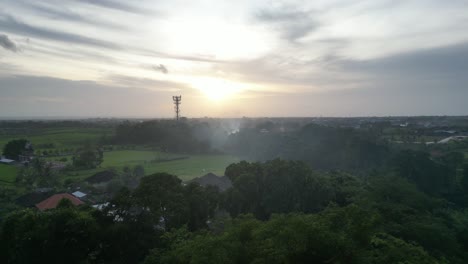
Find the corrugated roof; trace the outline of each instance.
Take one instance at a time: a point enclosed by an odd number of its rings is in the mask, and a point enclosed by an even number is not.
[[[87,194],[80,191],[76,191],[71,194],[78,198],[81,198],[87,195]]]
[[[67,199],[71,201],[73,205],[77,206],[83,204],[83,202],[74,196],[70,194],[66,193],[62,193],[60,194],[56,194],[37,204],[36,205],[37,208],[42,211],[44,210],[56,208],[59,203],[62,199]]]

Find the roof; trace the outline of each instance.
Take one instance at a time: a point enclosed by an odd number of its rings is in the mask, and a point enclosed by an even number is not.
[[[81,198],[87,195],[87,194],[80,191],[76,191],[72,193],[72,195],[78,198]]]
[[[105,170],[107,171],[102,171],[97,173],[92,176],[87,178],[86,181],[89,183],[95,184],[96,183],[107,182],[113,179],[113,178],[118,175],[113,171],[109,170]]]
[[[66,193],[60,193],[62,194],[57,194],[53,195],[50,197],[37,204],[36,205],[37,208],[42,211],[44,210],[56,208],[62,199],[66,199],[70,200],[73,205],[79,205],[83,204],[83,202],[74,196],[70,194]]]
[[[231,181],[228,177],[224,176],[218,176],[212,173],[209,173],[205,175],[204,176],[195,178],[190,181],[196,182],[200,185],[205,187],[209,185],[216,186],[222,191],[226,190],[233,186]]]
[[[0,163],[11,163],[15,161],[10,159],[5,158],[1,158],[0,161]]]

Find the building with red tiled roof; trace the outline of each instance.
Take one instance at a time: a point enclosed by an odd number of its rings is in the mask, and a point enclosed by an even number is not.
[[[74,196],[70,194],[66,193],[60,193],[62,194],[57,194],[53,195],[50,197],[35,205],[39,210],[43,211],[48,209],[52,209],[57,207],[59,203],[62,199],[66,199],[70,200],[73,205],[77,206],[83,204],[81,200]]]

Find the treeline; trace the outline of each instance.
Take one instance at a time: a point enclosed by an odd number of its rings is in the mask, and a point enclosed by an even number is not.
[[[115,135],[108,143],[119,144],[143,144],[152,146],[160,149],[163,151],[173,152],[200,153],[205,153],[210,152],[210,147],[208,143],[197,139],[194,134],[192,126],[187,122],[182,121],[178,122],[173,120],[154,120],[137,123],[124,122],[117,127]]]
[[[4,120],[0,122],[0,129],[43,129],[66,128],[93,128],[112,127],[116,125],[112,124],[117,122],[110,120],[106,122],[101,121],[99,122],[88,120],[24,120],[12,121]]]
[[[262,133],[257,129],[243,129],[238,133],[231,135],[226,147],[228,152],[255,160],[269,160],[277,158],[292,160],[301,160],[306,162],[314,168],[327,170],[331,169],[354,170],[360,170],[379,167],[385,164],[391,155],[391,151],[385,142],[378,139],[378,137],[370,133],[349,128],[338,128],[322,126],[314,124],[309,124],[295,131],[284,133]]]
[[[430,164],[416,153],[410,151],[395,159],[387,171],[378,171],[359,177],[337,171],[325,173],[311,170],[305,162],[274,160],[263,163],[240,162],[227,167],[226,174],[233,183],[232,188],[220,193],[215,187],[202,187],[195,183],[184,185],[177,177],[163,173],[143,177],[135,190],[122,189],[102,212],[88,207],[75,208],[65,203],[57,209],[44,212],[25,210],[14,212],[3,223],[0,235],[0,262],[8,263],[200,263],[466,263],[468,259],[468,211],[465,204],[447,200],[454,194],[464,197],[459,201],[468,200],[468,168],[456,167],[461,174],[452,183],[454,187],[447,192],[445,186],[428,188],[416,175],[421,172],[419,166]],[[432,161],[440,165],[443,161]],[[418,157],[408,159],[408,155]]]

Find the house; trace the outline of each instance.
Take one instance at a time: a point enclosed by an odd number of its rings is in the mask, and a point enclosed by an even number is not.
[[[42,211],[56,208],[62,199],[66,199],[70,200],[73,205],[77,206],[83,204],[81,200],[74,196],[70,194],[66,193],[59,193],[61,194],[56,194],[40,202],[35,205],[38,209]]]
[[[205,187],[210,185],[218,187],[220,191],[224,191],[232,187],[232,183],[230,179],[226,176],[218,176],[212,173],[209,173],[205,175],[204,176],[195,178],[190,181],[191,182],[195,182]]]

